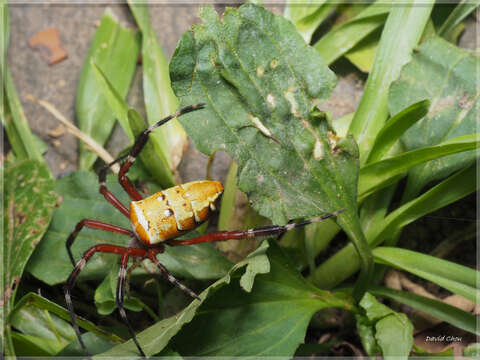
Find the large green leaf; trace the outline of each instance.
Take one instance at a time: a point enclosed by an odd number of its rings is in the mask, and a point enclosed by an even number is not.
[[[329,126],[325,116],[311,111],[312,105],[318,105],[329,95],[334,84],[334,76],[314,49],[306,45],[291,23],[257,5],[246,4],[237,9],[228,9],[220,22],[213,8],[203,8],[200,15],[205,24],[196,25],[182,36],[170,65],[173,88],[183,105],[203,102],[207,104],[206,109],[184,116],[180,120],[198,149],[208,155],[219,149],[228,152],[238,164],[239,189],[247,193],[256,210],[276,223],[286,223],[289,219],[315,215],[340,209],[346,209],[337,219],[357,248],[363,261],[361,289],[371,270],[371,257],[356,214],[357,147],[351,137],[343,138],[337,137]]]
[[[63,198],[61,206],[55,211],[51,225],[44,239],[38,246],[29,264],[28,270],[36,277],[49,284],[56,284],[64,282],[73,269],[65,248],[65,242],[77,223],[84,218],[91,218],[129,228],[131,227],[129,220],[113,207],[98,191],[99,186],[97,176],[89,172],[75,172],[70,175],[56,181],[56,190]],[[169,248],[157,258],[174,273],[196,278],[217,278],[224,275],[231,265],[210,243],[185,247]],[[94,245],[101,243],[107,243],[125,246],[130,242],[128,237],[94,229],[84,228],[79,234],[72,248],[75,259],[79,259],[85,250]],[[113,254],[97,254],[90,260],[79,277],[85,279],[103,279],[109,272],[113,262],[118,261],[118,256]],[[129,199],[114,177],[109,176],[107,180],[107,187],[125,204],[129,204]]]
[[[76,104],[76,115],[79,129],[89,135],[100,144],[104,144],[111,132],[115,123],[115,118],[108,104],[106,99],[98,88],[96,76],[91,68],[91,62],[95,62],[112,82],[114,87],[122,97],[126,96],[135,71],[139,50],[139,38],[130,30],[122,26],[111,11],[107,9],[95,34],[87,56],[84,62],[77,89]],[[84,144],[80,143],[80,149],[79,168],[85,170],[90,169],[98,155],[89,151]],[[127,129],[127,134],[131,136]]]
[[[239,188],[248,194],[257,210],[277,223],[284,223],[290,218],[313,215],[338,208],[339,204],[329,203],[328,198],[337,195],[333,158],[326,136],[327,129],[324,121],[317,121],[316,125],[308,122],[311,102],[317,102],[329,95],[334,83],[334,76],[312,49],[307,46],[289,22],[256,5],[248,4],[238,9],[231,9],[224,14],[222,23],[218,21],[217,14],[210,8],[203,8],[201,14],[204,25],[194,26],[192,30],[183,35],[171,63],[173,86],[183,105],[207,101],[207,107],[201,111],[186,115],[181,120],[198,149],[208,155],[220,149],[228,152],[238,164]],[[354,157],[345,150],[339,151],[338,159],[346,161],[348,165],[355,162]],[[317,150],[314,158],[314,148],[317,141]],[[318,125],[322,131],[314,131]]]
[[[137,337],[147,355],[157,354],[164,348],[171,338],[175,336],[170,343],[173,349],[183,356],[282,356],[291,357],[300,343],[304,341],[305,333],[311,317],[316,311],[329,307],[338,307],[353,311],[353,304],[344,293],[335,294],[317,289],[307,282],[297,273],[276,244],[264,242],[262,246],[245,260],[235,266],[229,274],[212,285],[200,295],[201,301],[193,301],[183,312],[160,322],[140,333]],[[129,341],[101,355],[106,356],[132,355],[138,353],[133,342]]]
[[[143,85],[145,105],[149,124],[153,124],[157,122],[161,119],[175,112],[178,106],[178,101],[171,87],[169,72],[168,60],[163,50],[160,46],[158,42],[154,31],[150,24],[148,8],[146,4],[136,4],[131,0],[128,3],[137,23],[141,29],[142,35],[142,53]],[[177,119],[173,119],[150,135],[154,140],[155,147],[166,161],[169,169],[175,170],[182,158],[183,151],[187,144],[187,135]]]
[[[431,106],[427,115],[420,121],[411,127],[401,138],[407,150],[412,150],[441,143],[452,138],[477,133],[477,111],[479,104],[478,98],[480,90],[477,80],[474,75],[480,66],[480,60],[466,51],[460,49],[440,38],[433,37],[419,47],[412,57],[412,61],[402,69],[399,79],[393,83],[390,92],[389,104],[391,113],[395,114],[410,105],[426,98],[430,100]],[[440,179],[472,163],[475,158],[475,151],[470,151],[441,158],[416,167],[409,172],[406,198],[410,199],[414,196],[430,181]]]
[[[6,169],[1,176],[4,181],[3,214],[4,233],[2,237],[3,264],[3,285],[0,289],[1,305],[5,319],[9,314],[12,308],[19,283],[28,260],[37,247],[51,220],[53,211],[57,201],[57,197],[53,190],[54,184],[49,170],[46,165],[33,160],[26,160],[15,163]],[[6,324],[9,330],[10,325]]]

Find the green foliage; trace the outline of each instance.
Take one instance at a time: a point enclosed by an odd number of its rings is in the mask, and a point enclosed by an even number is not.
[[[476,280],[480,274],[473,269],[438,258],[404,249],[389,247],[378,247],[372,251],[376,262],[387,264],[393,267],[408,271],[409,272],[439,285],[474,302],[479,298],[480,292],[476,287]]]
[[[314,48],[318,51],[327,64],[331,64],[363,40],[370,34],[384,24],[390,10],[390,6],[376,4],[372,4],[352,19],[338,26],[330,31],[318,41],[314,44]]]
[[[13,307],[16,292],[26,264],[50,223],[52,213],[57,201],[57,196],[53,190],[54,182],[47,167],[42,163],[32,160],[20,161],[9,167],[3,173],[4,183],[3,214],[4,234],[2,247],[3,263],[3,285],[0,290],[4,319],[6,319]],[[6,320],[7,336],[9,335],[10,324]],[[7,346],[6,352],[13,355],[12,349]],[[10,340],[6,339],[7,345]]]
[[[55,209],[51,225],[43,240],[37,247],[27,269],[37,278],[48,284],[58,284],[65,281],[73,268],[66,251],[65,242],[77,223],[84,218],[94,217],[98,220],[118,225],[126,228],[130,227],[129,221],[98,193],[98,177],[91,173],[79,171],[56,181],[55,190],[63,199],[59,208]],[[167,248],[164,254],[159,255],[158,258],[173,274],[200,279],[211,279],[223,276],[230,266],[230,262],[223,257],[211,244],[200,244],[182,248]],[[121,235],[95,229],[84,228],[79,234],[72,248],[74,258],[79,259],[85,250],[94,245],[104,243],[127,246],[129,238]],[[110,271],[113,263],[117,257],[113,254],[97,254],[90,260],[85,268],[81,273],[80,279],[104,279]],[[107,187],[124,203],[128,203],[128,197],[114,177],[107,177]],[[49,267],[45,267],[44,263],[49,263]],[[153,265],[150,270],[155,271]]]
[[[107,100],[98,88],[96,76],[92,70],[91,63],[94,62],[112,81],[113,85],[123,99],[127,95],[135,70],[139,52],[139,38],[132,31],[121,26],[118,21],[110,10],[106,10],[93,39],[87,56],[85,60],[78,84],[76,102],[76,115],[79,129],[89,135],[100,144],[104,144],[111,132],[115,123],[115,117],[108,105]],[[97,155],[89,151],[84,144],[80,142],[80,149],[79,168],[83,170],[89,170],[95,161]],[[131,136],[126,126],[122,124],[127,135]]]
[[[103,71],[94,63],[92,63],[92,69],[96,77],[100,90],[106,99],[111,110],[117,118],[127,134],[130,134],[131,142],[142,132],[146,129],[146,124],[144,120],[135,110],[131,108],[116,90]],[[166,159],[162,153],[155,150],[155,145],[158,142],[156,138],[152,138],[146,145],[139,157],[146,169],[157,182],[164,187],[169,187],[175,185],[174,178]]]
[[[375,349],[377,348],[381,349],[383,357],[387,359],[391,359],[399,357],[407,359],[413,343],[413,326],[405,314],[399,313],[392,310],[379,302],[371,294],[366,293],[359,304],[365,311],[365,315],[357,315],[357,320],[360,324],[360,335],[366,335],[362,338],[362,342],[370,344],[365,348],[373,350],[367,353],[371,356],[376,356]],[[373,343],[373,337],[375,338],[376,346]],[[370,326],[370,331],[365,330]]]
[[[2,100],[0,102],[0,119],[7,135],[11,147],[18,160],[32,159],[44,163],[42,154],[35,142],[35,138],[30,129],[26,118],[8,65],[6,61],[10,34],[9,13],[6,1],[2,0],[0,3],[0,16],[1,20],[0,27],[1,31],[0,40],[0,72]]]
[[[369,290],[373,295],[394,300],[399,303],[407,305],[411,307],[429,314],[454,326],[467,331],[478,335],[480,332],[477,326],[476,316],[461,310],[458,308],[437,300],[414,294],[410,292],[402,291],[379,287],[372,287]]]
[[[198,149],[208,155],[219,149],[228,152],[238,165],[238,179],[239,189],[246,192],[255,209],[275,223],[282,224],[290,219],[343,209],[347,209],[337,219],[355,244],[361,256],[363,277],[357,290],[362,293],[371,270],[371,257],[356,216],[356,182],[358,167],[356,146],[351,137],[339,138],[332,131],[325,116],[310,109],[331,93],[335,77],[312,48],[307,47],[290,22],[253,4],[246,4],[238,9],[227,10],[221,22],[212,8],[203,8],[201,14],[204,24],[196,26],[191,31],[184,34],[171,61],[172,86],[183,105],[204,102],[208,104],[204,110],[187,115],[180,120]],[[204,136],[209,133],[215,133],[215,137]]]
[[[402,137],[402,142],[407,150],[413,150],[439,144],[460,136],[477,133],[477,110],[479,105],[478,94],[478,85],[475,77],[470,75],[477,71],[480,65],[480,60],[468,52],[460,49],[440,38],[433,37],[420,46],[417,52],[413,54],[412,61],[403,68],[398,79],[392,85],[389,96],[390,113],[395,114],[411,104],[424,99],[428,98],[432,104],[427,115],[420,121],[407,130]],[[477,153],[473,150],[441,158],[413,168],[409,171],[408,183],[404,198],[408,200],[417,195],[423,187],[431,181],[443,178],[473,163]]]
[[[359,146],[361,164],[365,163],[376,137],[386,121],[388,114],[388,89],[393,81],[397,78],[402,66],[410,60],[411,52],[418,43],[432,8],[433,1],[418,8],[413,1],[404,6],[392,8],[387,19],[375,57],[373,68],[367,80],[362,98],[349,129],[356,139]]]
[[[314,313],[332,307],[353,313],[364,350],[370,356],[406,358],[412,349],[412,325],[405,315],[392,310],[374,297],[392,300],[432,315],[460,329],[478,334],[475,316],[437,300],[371,285],[373,258],[378,265],[374,276],[379,280],[387,266],[409,272],[474,301],[478,294],[475,270],[418,252],[394,247],[402,229],[410,223],[477,190],[475,161],[478,144],[474,109],[478,108],[478,87],[473,76],[479,65],[477,58],[435,35],[434,22],[439,35],[453,43],[462,27],[461,21],[478,5],[462,2],[440,21],[431,13],[433,1],[418,8],[416,0],[398,7],[371,5],[340,5],[327,1],[303,4],[290,0],[285,9],[287,20],[251,3],[225,12],[221,21],[211,7],[201,10],[202,25],[195,25],[183,35],[169,66],[150,24],[147,6],[128,1],[141,33],[137,35],[119,25],[110,12],[106,12],[93,40],[78,87],[77,106],[80,128],[104,144],[117,118],[132,142],[147,124],[125,101],[141,45],[145,107],[150,125],[182,106],[205,101],[207,107],[179,119],[199,150],[208,155],[223,149],[235,159],[226,182],[218,229],[249,228],[267,220],[262,215],[279,224],[340,209],[346,209],[338,218],[287,233],[279,242],[267,241],[235,266],[210,244],[167,248],[157,259],[172,273],[187,280],[194,290],[204,288],[199,301],[186,298],[178,288],[165,292],[169,285],[145,278],[160,277],[155,266],[146,260],[131,275],[133,290],[124,305],[130,310],[147,311],[155,323],[137,335],[148,356],[283,356],[325,354],[343,335],[323,344],[302,346],[311,320]],[[30,356],[83,356],[65,308],[31,292],[14,304],[14,298],[25,266],[38,279],[51,286],[63,283],[72,270],[64,242],[79,220],[87,217],[130,228],[129,221],[98,193],[98,177],[83,170],[54,181],[42,160],[42,144],[29,130],[8,67],[2,62],[2,79],[6,97],[0,112],[13,152],[5,162],[4,232],[0,319],[6,321],[4,354]],[[180,160],[187,135],[177,120],[155,131],[131,173],[136,180],[157,182],[148,184],[150,190],[175,184],[172,172]],[[335,85],[335,75],[325,66],[344,56],[364,71],[370,71],[359,110],[331,123],[328,115],[319,111]],[[94,285],[96,309],[101,316],[114,312],[119,258],[112,254],[96,254],[79,276],[79,293]],[[86,331],[82,337],[92,355],[119,356],[139,355],[131,340],[117,346],[123,339],[78,317],[78,325]],[[129,238],[84,227],[72,249],[77,260],[85,250],[99,242],[127,246]],[[343,228],[351,242],[319,264],[317,256]],[[3,30],[0,49],[4,55],[8,44],[8,13],[3,1],[0,8]],[[130,201],[115,177],[108,177],[107,186],[125,205]],[[89,169],[97,157],[81,148],[80,168]],[[246,193],[253,206],[239,209],[236,200],[239,189]],[[334,25],[329,32],[324,21],[335,9]],[[361,269],[353,290],[345,281]],[[90,311],[88,297],[73,299]],[[468,357],[479,350],[475,344],[463,351]],[[306,45],[314,34],[320,38],[313,48]],[[402,177],[407,177],[406,191],[396,185]],[[426,354],[426,350],[413,346],[414,354]],[[308,282],[298,270],[309,269]],[[184,237],[194,237],[204,232],[199,229]],[[58,288],[50,287],[47,294],[59,294]],[[22,295],[31,289],[22,282]],[[124,325],[111,331],[126,333]],[[346,321],[344,330],[356,331]],[[342,292],[324,290],[342,286]],[[438,183],[421,192],[432,180]],[[62,203],[54,210],[57,200],[54,189]],[[401,194],[400,205],[391,201]],[[137,330],[141,321],[132,323]],[[192,302],[182,310],[185,301]]]
[[[146,5],[140,5],[131,0],[128,3],[138,25],[142,33],[142,61],[144,98],[148,121],[150,125],[175,112],[178,106],[178,101],[173,92],[170,83],[168,60],[162,49],[159,45],[155,34],[150,24],[148,9]],[[179,163],[182,157],[183,151],[187,141],[187,137],[185,132],[176,118],[154,132],[151,136],[154,142],[157,153],[161,154],[162,159],[166,160],[167,169],[175,170]]]
[[[201,301],[194,300],[183,312],[158,323],[138,334],[138,340],[149,356],[159,353],[172,338],[171,345],[181,356],[230,356],[234,355],[265,356],[292,356],[299,344],[303,341],[310,318],[318,310],[329,307],[337,307],[353,310],[353,305],[349,297],[342,293],[332,293],[318,289],[307,282],[297,273],[276,244],[264,242],[262,246],[237,265],[224,277],[212,285],[200,294]],[[113,348],[101,356],[135,355],[136,351],[135,345],[130,341]]]

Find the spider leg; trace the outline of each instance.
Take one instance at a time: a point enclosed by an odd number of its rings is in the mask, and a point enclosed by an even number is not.
[[[291,223],[283,226],[277,225],[273,225],[257,228],[240,231],[230,231],[216,232],[197,237],[192,239],[182,240],[176,240],[172,239],[164,242],[171,246],[176,246],[189,245],[207,242],[224,241],[232,239],[242,239],[263,236],[280,235],[287,231],[313,223],[322,221],[329,218],[336,216],[345,210],[343,209],[334,212],[297,223]]]
[[[196,104],[181,109],[175,113],[163,119],[152,125],[142,132],[137,138],[128,155],[117,159],[105,167],[99,174],[102,178],[104,182],[106,175],[106,170],[112,165],[120,161],[126,157],[126,161],[122,165],[118,174],[118,180],[133,201],[139,201],[143,198],[134,187],[126,175],[132,165],[135,161],[137,157],[147,143],[149,135],[152,131],[171,120],[189,112],[203,108],[205,104]]]
[[[172,275],[170,273],[156,258],[156,253],[157,255],[159,251],[156,249],[152,249],[148,251],[147,255],[150,260],[157,266],[166,280],[167,280],[175,286],[176,286],[190,296],[198,300],[200,300],[199,296],[193,291],[184,285],[180,282]]]
[[[102,168],[99,173],[99,185],[100,183],[99,191],[105,198],[108,201],[118,210],[128,218],[130,218],[130,212],[125,205],[121,203],[119,199],[111,192],[107,189],[106,184],[106,174],[108,167],[114,164],[118,159],[117,159],[106,167]]]
[[[72,301],[71,298],[71,291],[79,274],[86,264],[89,259],[97,252],[108,253],[123,254],[127,252],[137,256],[145,256],[146,252],[145,250],[134,248],[128,248],[119,246],[104,244],[99,244],[88,249],[77,263],[75,267],[63,287],[65,296],[66,303],[71,319],[71,321],[82,349],[86,356],[89,357],[89,354],[85,345],[81,337],[81,334],[77,323]]]
[[[128,259],[132,254],[128,250],[122,254],[120,262],[120,268],[118,276],[117,290],[116,303],[121,317],[124,322],[127,326],[132,338],[140,353],[143,357],[147,357],[146,356],[140,345],[137,340],[135,332],[128,319],[124,307],[124,297],[125,283],[126,271],[128,263]],[[145,254],[145,250],[131,248],[130,249],[143,251]]]
[[[130,230],[111,224],[92,219],[84,219],[78,222],[73,232],[69,236],[66,243],[67,252],[69,256],[73,266],[75,267],[75,262],[71,251],[71,247],[78,234],[84,226],[91,228],[98,229],[129,236],[134,237],[134,233]]]

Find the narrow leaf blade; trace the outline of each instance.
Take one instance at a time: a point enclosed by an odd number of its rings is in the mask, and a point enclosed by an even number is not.
[[[475,270],[458,264],[424,254],[405,249],[390,247],[378,247],[372,251],[376,261],[406,271],[435,283],[457,294],[461,295],[470,300],[475,302],[480,295],[480,291],[476,290],[476,278],[480,275]]]
[[[94,73],[90,63],[94,62],[104,72],[107,78],[111,79],[114,87],[123,99],[126,96],[135,71],[139,50],[139,39],[132,31],[121,26],[111,11],[107,10],[104,14],[92,41],[87,57],[84,63],[77,88],[76,105],[76,115],[79,129],[89,135],[100,144],[104,144],[111,132],[115,123],[115,117],[112,113],[106,99],[98,88],[97,77]],[[91,168],[97,156],[91,152],[81,143],[80,147],[79,168],[85,170]]]

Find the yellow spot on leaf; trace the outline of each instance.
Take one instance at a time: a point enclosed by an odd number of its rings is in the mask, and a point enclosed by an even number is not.
[[[265,69],[263,65],[262,67],[261,65],[257,67],[256,71],[257,77],[263,77]]]

